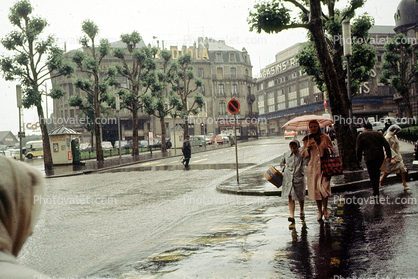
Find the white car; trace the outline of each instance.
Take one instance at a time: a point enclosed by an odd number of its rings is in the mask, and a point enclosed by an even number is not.
[[[111,142],[109,141],[103,141],[101,144],[102,149],[105,150],[112,150],[113,148],[113,146]]]

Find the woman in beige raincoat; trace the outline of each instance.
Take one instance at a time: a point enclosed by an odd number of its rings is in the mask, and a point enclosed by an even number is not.
[[[19,265],[16,258],[23,245],[27,239],[32,233],[37,220],[40,214],[41,204],[33,202],[36,195],[44,195],[43,175],[36,169],[27,164],[10,159],[0,155],[0,255],[0,278],[17,279],[51,278],[47,276],[29,268]]]
[[[328,202],[328,198],[331,194],[330,177],[322,175],[321,166],[321,157],[327,154],[334,152],[332,143],[330,138],[328,135],[321,133],[318,122],[315,119],[309,122],[310,135],[304,137],[303,142],[304,145],[301,154],[305,158],[310,157],[307,170],[307,177],[308,195],[309,199],[316,200],[318,211],[318,222],[322,221],[322,215],[327,220],[329,219],[329,215],[327,207]]]
[[[392,157],[391,161],[384,160],[381,169],[384,173],[380,180],[380,187],[384,179],[391,173],[400,173],[401,175],[403,185],[405,189],[410,189],[406,183],[406,177],[407,169],[403,161],[402,155],[400,154],[399,141],[396,135],[403,129],[396,125],[391,125],[388,129],[385,135],[385,139],[387,140],[389,144],[391,149]]]

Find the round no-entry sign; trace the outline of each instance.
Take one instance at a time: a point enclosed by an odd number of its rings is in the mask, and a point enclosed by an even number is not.
[[[231,99],[228,103],[228,110],[231,114],[235,114],[239,111],[240,107],[240,105],[238,101],[239,100],[233,99]]]

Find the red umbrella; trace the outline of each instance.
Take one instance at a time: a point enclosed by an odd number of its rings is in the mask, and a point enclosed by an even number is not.
[[[281,128],[285,130],[296,131],[304,131],[309,130],[309,121],[314,120],[318,121],[320,128],[324,128],[328,126],[333,124],[332,120],[326,117],[318,115],[303,115],[290,120],[285,124],[281,127]]]

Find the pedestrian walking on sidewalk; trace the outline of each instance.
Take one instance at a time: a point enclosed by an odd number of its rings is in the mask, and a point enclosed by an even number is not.
[[[296,199],[299,203],[300,211],[300,218],[302,222],[303,226],[305,225],[304,200],[305,199],[306,187],[304,180],[304,168],[308,160],[302,157],[299,150],[300,146],[299,142],[295,139],[289,143],[290,151],[286,151],[279,159],[279,165],[284,168],[283,174],[283,178],[282,191],[281,195],[283,199],[288,199],[289,205],[290,216],[287,221],[291,222],[289,228],[291,229],[295,227],[295,220],[294,216],[295,208],[295,203]]]
[[[328,197],[332,195],[329,176],[324,176],[321,169],[321,156],[333,154],[334,150],[331,140],[329,136],[321,132],[318,121],[312,119],[309,123],[310,134],[304,137],[303,140],[304,145],[301,154],[305,159],[309,157],[309,161],[307,171],[307,177],[308,195],[309,199],[315,200],[318,208],[318,215],[317,219],[320,223],[323,217],[327,220],[329,220],[329,213],[327,208],[328,202]]]
[[[400,155],[399,141],[396,135],[402,130],[399,126],[395,124],[396,125],[391,125],[388,129],[385,134],[385,138],[389,144],[391,149],[392,157],[390,161],[384,159],[381,169],[384,173],[380,179],[380,187],[384,179],[391,173],[400,173],[402,180],[403,185],[405,189],[410,189],[406,183],[406,179],[407,169],[405,165],[401,153]]]
[[[379,189],[380,169],[385,158],[384,149],[386,152],[387,161],[391,161],[392,155],[391,149],[389,144],[381,132],[374,131],[371,123],[368,122],[364,124],[364,132],[360,133],[357,138],[357,157],[360,162],[364,154],[364,160],[366,164],[373,190],[373,198],[379,198]]]
[[[183,157],[183,163],[185,167],[186,170],[190,169],[189,168],[189,163],[191,156],[191,152],[190,137],[189,135],[186,135],[184,140],[182,149]]]
[[[0,155],[0,248],[0,278],[17,279],[28,278],[51,278],[48,276],[40,273],[32,269],[19,265],[16,258],[27,239],[32,233],[41,211],[41,202],[37,198],[44,196],[45,190],[43,180],[43,176],[40,171],[32,167],[25,163],[19,162]]]

